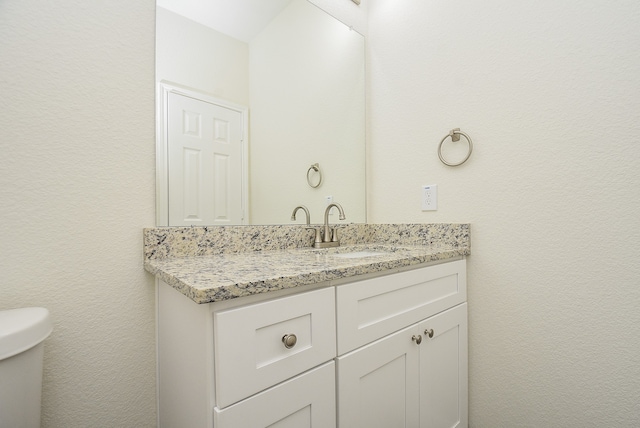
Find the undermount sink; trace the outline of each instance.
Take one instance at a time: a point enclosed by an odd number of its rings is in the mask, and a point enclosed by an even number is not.
[[[386,254],[382,252],[362,251],[358,251],[356,252],[332,254],[331,255],[332,257],[343,258],[361,258],[379,256]]]

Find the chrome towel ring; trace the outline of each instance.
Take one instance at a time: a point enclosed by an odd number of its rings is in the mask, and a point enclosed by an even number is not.
[[[319,166],[319,162],[311,165],[307,172],[307,181],[310,187],[314,188],[318,188],[321,185],[322,181],[322,173]],[[317,183],[314,184],[310,175],[312,171],[317,172],[318,176]]]
[[[448,166],[458,166],[466,162],[470,158],[473,148],[473,144],[471,138],[465,133],[460,131],[460,128],[455,128],[450,131],[441,141],[438,148],[438,155],[442,163]],[[469,149],[467,154],[465,158],[461,161],[457,163],[452,163],[445,160],[442,154],[442,148],[443,144],[447,138],[451,137],[452,142],[456,142],[460,140],[460,135],[464,136],[467,140]]]

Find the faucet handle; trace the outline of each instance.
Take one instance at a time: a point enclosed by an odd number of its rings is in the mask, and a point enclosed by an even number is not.
[[[340,241],[338,233],[338,229],[342,228],[345,226],[337,225],[331,229],[332,231],[332,235],[331,242],[338,242]]]
[[[322,239],[321,230],[319,227],[308,227],[304,228],[307,229],[314,230],[315,234],[314,241],[314,243],[322,243]]]

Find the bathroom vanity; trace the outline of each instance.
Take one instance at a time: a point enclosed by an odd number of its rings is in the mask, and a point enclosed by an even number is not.
[[[175,250],[147,249],[146,269],[157,276],[159,427],[382,427],[467,427],[467,344],[466,257],[469,253],[468,225],[461,242],[436,242],[430,237],[430,244],[387,242],[383,245],[361,242],[327,250],[300,248],[176,257]],[[174,257],[148,257],[168,250]],[[155,234],[151,241],[167,243],[166,237],[157,241]]]

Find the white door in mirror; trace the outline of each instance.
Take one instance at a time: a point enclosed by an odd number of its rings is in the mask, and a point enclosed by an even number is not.
[[[168,162],[169,226],[204,225],[238,225],[243,223],[242,191],[243,187],[242,148],[242,116],[240,112],[217,105],[175,93],[170,93],[168,105]]]

